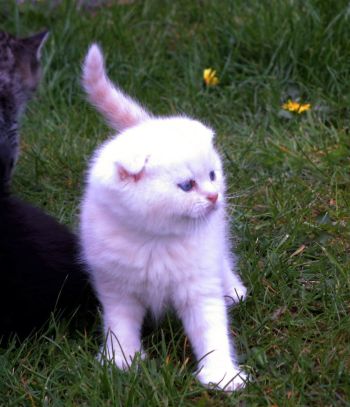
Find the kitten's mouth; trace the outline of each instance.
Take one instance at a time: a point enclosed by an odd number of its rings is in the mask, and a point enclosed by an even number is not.
[[[211,207],[213,208],[209,208],[205,216],[209,217],[210,216],[215,212],[216,212],[217,208],[218,207]]]
[[[210,213],[217,210],[219,205],[216,203],[214,203],[210,205],[206,208],[207,213]]]
[[[213,213],[218,209],[218,205],[217,204],[213,204],[205,207],[196,215],[195,219],[199,220],[203,219],[203,220],[205,219]]]

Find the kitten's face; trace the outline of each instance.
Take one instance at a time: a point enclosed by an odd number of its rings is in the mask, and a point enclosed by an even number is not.
[[[103,147],[100,155],[92,172],[107,189],[109,203],[117,213],[139,224],[166,228],[201,222],[223,205],[225,189],[221,161],[212,144],[212,131],[198,122],[182,118],[151,120],[126,131]]]
[[[147,172],[147,164],[138,185],[135,185],[135,192],[139,189],[138,195],[137,208],[138,212],[154,219],[162,218],[170,223],[190,223],[202,221],[209,216],[223,204],[224,187],[221,166],[216,154],[212,149],[203,157],[199,154],[193,154],[193,156],[181,163],[160,167],[151,168],[152,162],[150,156],[150,166]]]
[[[0,32],[0,94],[1,98],[0,111],[3,121],[7,118],[13,119],[13,115],[20,113],[26,102],[35,90],[40,80],[40,52],[43,44],[48,34],[46,31],[27,38],[18,39],[5,32]]]

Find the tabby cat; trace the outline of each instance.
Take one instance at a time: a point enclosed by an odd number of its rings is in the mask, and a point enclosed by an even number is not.
[[[40,53],[48,33],[45,31],[30,37],[19,39],[5,32],[0,32],[0,340],[6,341],[15,333],[20,339],[25,337],[48,321],[53,311],[67,316],[80,307],[81,312],[75,315],[85,316],[90,308],[95,310],[95,300],[88,284],[83,265],[78,259],[78,244],[75,235],[53,218],[37,208],[13,196],[10,191],[12,173],[19,153],[19,131],[18,122],[27,102],[38,86],[41,74],[40,65]]]

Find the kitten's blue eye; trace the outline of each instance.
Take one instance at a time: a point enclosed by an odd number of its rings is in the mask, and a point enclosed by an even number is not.
[[[195,181],[193,180],[188,180],[181,183],[177,184],[179,188],[181,188],[183,191],[188,192],[192,190],[195,185]]]
[[[216,179],[216,175],[214,171],[210,171],[209,176],[211,181],[214,181]]]

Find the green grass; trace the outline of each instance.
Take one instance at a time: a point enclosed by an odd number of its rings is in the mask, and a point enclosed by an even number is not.
[[[150,357],[126,375],[109,366],[101,366],[94,360],[100,341],[94,330],[67,337],[64,323],[52,324],[49,330],[17,347],[0,350],[0,404],[6,406],[96,406],[109,405],[132,406],[234,406],[350,406],[350,129],[350,14],[348,1],[305,0],[231,1],[145,0],[77,11],[72,0],[55,7],[42,0],[32,7],[29,1],[20,6],[2,1],[0,14],[1,28],[23,36],[46,27],[52,32],[43,52],[44,76],[40,90],[28,108],[22,127],[22,154],[16,171],[14,186],[17,194],[43,208],[65,223],[75,227],[87,160],[93,150],[110,132],[97,114],[85,101],[79,83],[81,61],[90,43],[96,40],[103,46],[110,74],[129,93],[135,96],[157,114],[184,112],[211,124],[217,130],[217,144],[225,159],[230,199],[230,211],[241,273],[250,291],[249,298],[231,312],[232,328],[241,362],[253,379],[246,389],[230,396],[202,389],[193,376],[194,364],[189,345],[178,322],[171,317],[144,338]],[[312,109],[304,115],[287,115],[279,108],[289,97],[312,103]],[[202,85],[202,70],[208,67],[217,69],[221,85],[208,89]]]

